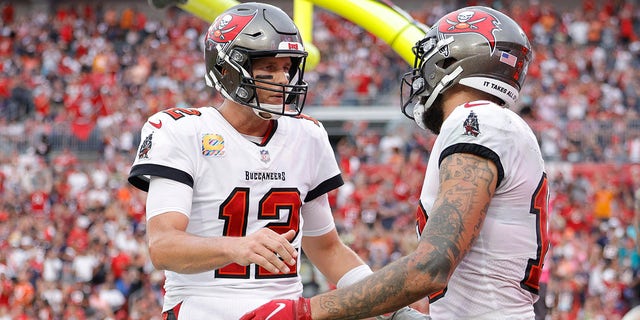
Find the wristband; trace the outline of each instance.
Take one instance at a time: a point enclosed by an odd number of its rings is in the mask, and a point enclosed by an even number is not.
[[[365,264],[359,266],[352,269],[346,273],[341,277],[337,283],[337,288],[340,288],[348,286],[358,282],[373,273],[373,272],[369,266]]]

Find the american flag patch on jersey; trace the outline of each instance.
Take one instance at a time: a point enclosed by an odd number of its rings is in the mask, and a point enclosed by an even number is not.
[[[513,67],[515,67],[515,66],[517,62],[517,57],[506,52],[501,52],[500,61],[509,65]]]

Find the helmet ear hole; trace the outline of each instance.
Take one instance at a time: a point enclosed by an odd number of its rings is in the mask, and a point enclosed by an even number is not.
[[[454,64],[459,60],[449,57],[451,58],[447,58],[440,61],[438,63],[441,68],[446,69],[450,67],[450,66]]]

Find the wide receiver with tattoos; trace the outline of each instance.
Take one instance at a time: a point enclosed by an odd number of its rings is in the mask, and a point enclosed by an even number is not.
[[[515,21],[498,11],[485,7],[467,7],[447,14],[438,21],[414,47],[416,58],[413,71],[404,76],[403,84],[408,86],[407,100],[403,99],[402,112],[422,127],[438,135],[431,152],[417,213],[420,241],[415,251],[354,284],[307,299],[272,301],[245,315],[242,319],[356,319],[369,317],[394,310],[428,296],[430,303],[430,315],[434,319],[534,319],[533,303],[538,299],[539,278],[549,243],[547,238],[548,186],[540,150],[533,132],[519,116],[508,108],[515,106],[532,57],[531,46],[525,34]]]

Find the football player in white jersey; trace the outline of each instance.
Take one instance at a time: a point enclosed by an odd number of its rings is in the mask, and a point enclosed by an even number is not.
[[[277,304],[286,306],[284,310],[299,310],[299,305],[308,305],[309,313],[284,316],[293,319],[356,319],[391,310],[428,296],[430,300],[430,316],[434,319],[534,319],[534,303],[538,298],[539,278],[549,245],[547,237],[548,189],[543,160],[534,133],[519,116],[508,108],[515,105],[532,57],[531,46],[525,34],[515,21],[504,14],[491,8],[475,6],[459,9],[442,17],[413,48],[416,55],[414,69],[403,78],[403,86],[408,85],[407,101],[403,98],[402,111],[422,128],[430,130],[438,135],[430,156],[417,212],[420,241],[415,251],[394,262],[354,285],[306,299],[272,301],[245,315],[242,319],[263,319]]]
[[[171,108],[151,116],[141,130],[141,143],[129,177],[130,183],[148,193],[146,205],[147,232],[150,255],[155,268],[164,269],[166,274],[163,319],[193,319],[222,320],[237,319],[246,312],[272,299],[301,297],[303,288],[299,274],[300,248],[326,277],[340,288],[361,279],[373,272],[354,252],[341,242],[335,228],[327,193],[344,184],[326,132],[321,124],[301,115],[308,87],[303,78],[306,53],[297,28],[285,12],[274,6],[257,3],[243,3],[228,9],[212,23],[205,37],[206,84],[217,89],[226,98],[219,107]],[[417,319],[423,315],[409,308],[403,308],[396,319]]]

